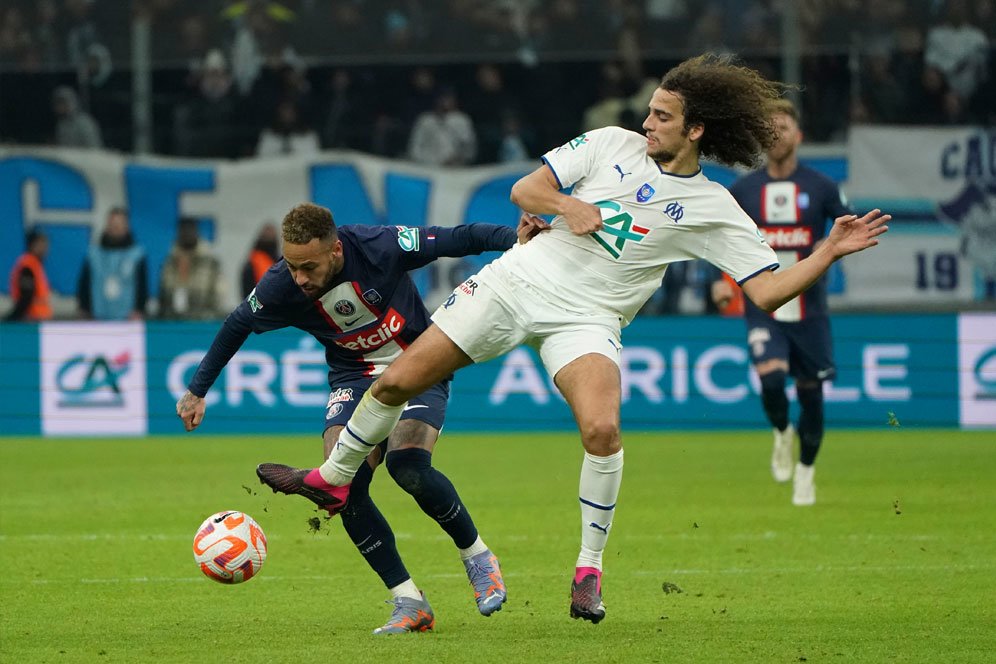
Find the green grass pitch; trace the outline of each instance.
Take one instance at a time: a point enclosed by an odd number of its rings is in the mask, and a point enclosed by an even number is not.
[[[183,437],[102,440],[0,439],[0,660],[7,662],[395,662],[992,662],[996,654],[996,433],[891,428],[880,431],[830,431],[818,466],[816,506],[792,507],[790,485],[775,485],[767,468],[770,441],[767,432],[627,433],[624,482],[606,556],[603,592],[609,615],[599,626],[569,619],[567,595],[579,539],[577,488],[581,449],[573,435],[444,435],[436,452],[436,465],[451,477],[503,566],[510,597],[503,611],[487,619],[479,616],[453,544],[380,469],[372,493],[397,533],[399,546],[416,583],[425,590],[437,614],[435,633],[381,637],[369,635],[389,615],[388,594],[355,551],[336,519],[312,533],[306,521],[316,514],[303,499],[265,493],[252,472],[261,460],[313,466],[321,453],[318,437]],[[200,520],[221,509],[242,509],[257,519],[269,537],[269,559],[259,576],[240,586],[221,586],[201,576],[192,559],[191,540]]]

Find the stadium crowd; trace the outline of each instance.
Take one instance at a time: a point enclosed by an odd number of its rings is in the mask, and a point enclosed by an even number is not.
[[[317,0],[244,1],[136,0],[128,13],[117,3],[95,0],[9,0],[0,11],[0,83],[7,92],[0,101],[0,141],[23,144],[57,144],[132,150],[132,95],[133,19],[147,20],[152,68],[153,152],[172,155],[234,157],[345,148],[437,164],[478,164],[537,156],[566,135],[606,124],[633,126],[644,114],[647,83],[692,51],[735,52],[770,77],[780,77],[783,3],[773,0],[690,2],[686,0],[539,1],[535,0],[356,0],[330,3]],[[803,51],[801,81],[818,82],[800,96],[809,141],[841,140],[849,123],[937,124],[994,123],[996,114],[996,48],[996,3],[992,0],[883,0],[869,4],[852,0],[807,0],[793,4]],[[839,99],[849,99],[850,115],[838,113]]]
[[[355,0],[331,3],[314,0],[247,1],[135,0],[127,13],[118,4],[100,0],[8,0],[0,14],[0,142],[133,150],[132,79],[139,24],[149,25],[153,152],[169,155],[230,158],[315,153],[323,149],[347,149],[439,166],[460,166],[533,159],[568,135],[615,124],[638,131],[659,75],[691,51],[733,52],[770,78],[780,78],[784,4],[775,0],[614,0],[603,2],[576,0]],[[953,125],[996,124],[996,0],[880,0],[805,0],[794,4],[796,36],[802,45],[799,101],[807,142],[842,141],[850,123]],[[217,293],[186,280],[212,282],[217,269],[206,239],[178,239],[154,301],[144,279],[114,316],[220,316]],[[674,265],[643,314],[715,313],[708,291],[717,274],[705,264],[696,261]],[[103,290],[95,280],[102,260],[132,245],[103,236],[79,282],[77,314],[90,318]],[[266,255],[279,256],[273,238],[256,243],[239,283],[253,285]]]

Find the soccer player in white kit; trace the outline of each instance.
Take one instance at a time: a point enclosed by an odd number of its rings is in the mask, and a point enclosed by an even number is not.
[[[344,506],[353,474],[366,455],[396,424],[408,399],[459,368],[496,357],[523,343],[536,347],[548,372],[572,409],[585,451],[579,486],[582,542],[572,584],[570,614],[597,623],[606,616],[601,591],[602,557],[615,509],[624,464],[620,428],[620,331],[658,287],[668,263],[703,257],[736,279],[749,299],[771,312],[813,284],[839,257],[876,245],[889,217],[876,210],[860,218],[853,215],[838,218],[825,243],[807,259],[779,272],[776,257],[754,224],[722,186],[710,181],[700,172],[700,155],[731,164],[751,165],[777,137],[768,108],[784,89],[724,57],[702,56],[688,60],[666,74],[650,101],[643,135],[614,127],[592,130],[545,154],[542,166],[513,185],[510,199],[530,214],[556,215],[550,229],[526,244],[514,247],[458,287],[433,315],[433,324],[370,387],[340,437],[330,457],[319,469],[296,469],[278,464],[263,464],[256,470],[262,481],[280,492],[302,494],[334,514]],[[324,492],[329,499],[316,502],[314,488]]]

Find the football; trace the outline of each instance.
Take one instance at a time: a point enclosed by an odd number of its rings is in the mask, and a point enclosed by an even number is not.
[[[266,537],[258,523],[248,515],[238,511],[231,510],[216,513],[205,519],[198,529],[193,542],[194,559],[204,574],[215,581],[227,584],[235,584],[247,581],[258,573],[266,559],[267,551]]]

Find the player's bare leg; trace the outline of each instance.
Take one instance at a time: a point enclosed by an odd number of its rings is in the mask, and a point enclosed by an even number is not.
[[[622,476],[623,456],[620,429],[621,382],[619,369],[615,362],[603,355],[592,353],[574,360],[557,373],[555,381],[571,408],[580,431],[585,453],[579,485],[579,499],[582,519],[581,546],[571,590],[570,616],[597,623],[605,617],[605,610],[601,594],[602,556],[612,522]]]
[[[357,469],[376,444],[387,437],[397,424],[408,399],[422,392],[460,368],[471,364],[472,360],[433,324],[390,366],[363,396],[354,413],[340,434],[329,458],[317,469],[296,469],[280,464],[262,464],[256,469],[260,480],[276,491],[306,497],[333,515],[342,510],[348,498],[349,486]]]

